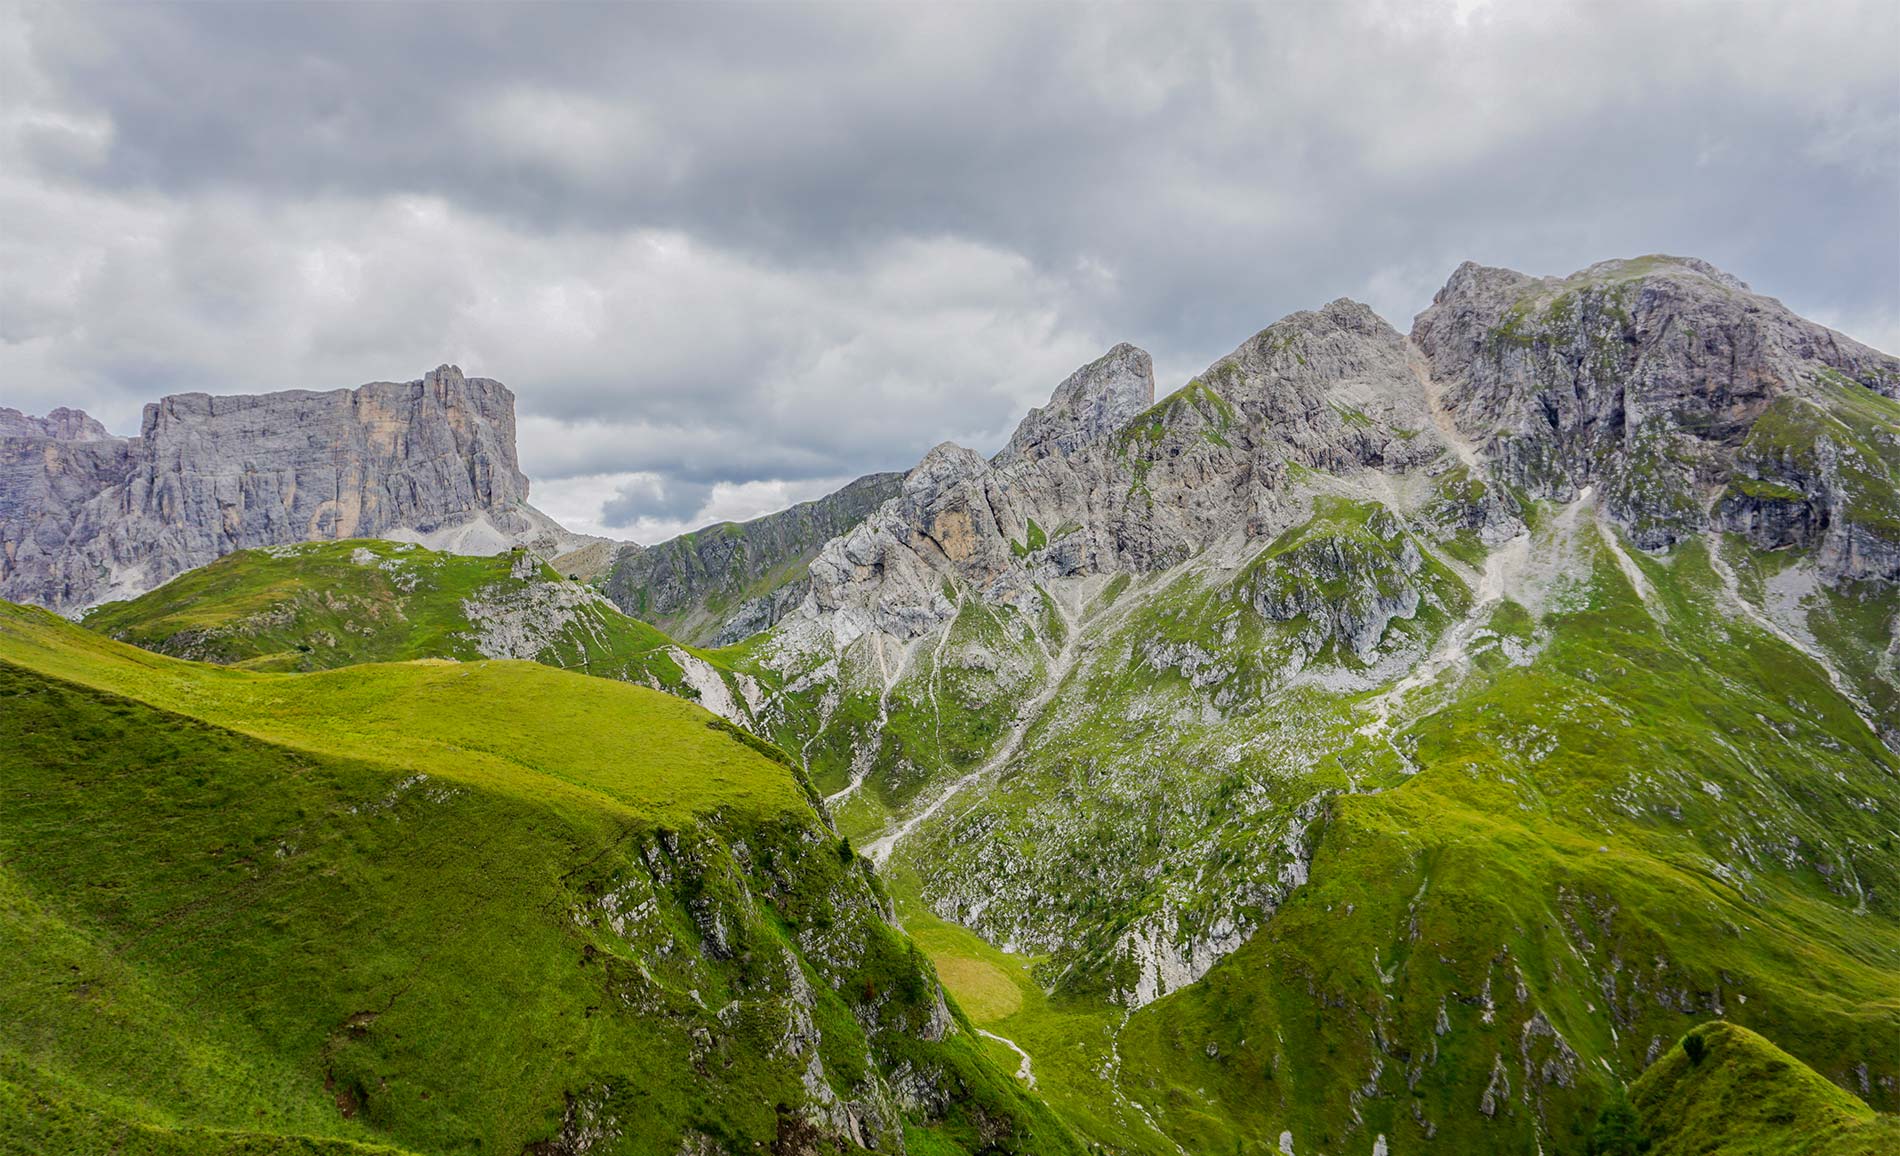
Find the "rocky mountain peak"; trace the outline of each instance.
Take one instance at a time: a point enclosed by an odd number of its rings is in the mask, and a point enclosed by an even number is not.
[[[1052,454],[1069,454],[1116,431],[1154,402],[1153,363],[1148,353],[1128,343],[1120,343],[1093,362],[1078,369],[1055,390],[1048,405],[1031,411],[1022,421],[997,461],[1040,458]]]
[[[1869,392],[1900,398],[1900,361],[1800,317],[1706,262],[1664,255],[1597,263],[1568,277],[1537,278],[1466,263],[1417,319],[1412,333],[1458,429],[1479,446],[1495,474],[1534,495],[1568,501],[1587,486],[1598,486],[1609,511],[1645,549],[1665,549],[1717,522],[1730,527],[1776,525],[1769,538],[1827,537],[1822,557],[1839,559],[1838,577],[1900,576],[1900,547],[1881,533],[1892,484],[1865,486],[1854,478],[1893,477],[1900,465],[1881,420],[1855,401]],[[1767,493],[1766,475],[1787,472],[1767,462],[1789,438],[1812,449],[1850,460],[1838,469],[1816,465],[1774,483],[1774,492],[1802,508],[1767,511],[1724,493],[1735,486]]]
[[[7,407],[0,407],[0,437],[37,437],[70,442],[101,441],[111,439],[113,435],[99,422],[81,410],[64,407],[53,408],[45,417],[35,417]]]

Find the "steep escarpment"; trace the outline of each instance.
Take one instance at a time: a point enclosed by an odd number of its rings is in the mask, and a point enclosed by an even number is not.
[[[97,423],[75,414],[0,422],[0,596],[72,612],[111,598],[132,596],[234,550],[307,541],[371,536],[405,538],[468,553],[493,553],[515,542],[535,542],[550,550],[572,538],[527,503],[528,482],[515,461],[514,395],[497,381],[467,377],[445,365],[417,380],[320,393],[299,391],[253,396],[173,395],[147,406],[140,435],[126,440],[104,436]]]
[[[1665,549],[1712,525],[1748,533],[1760,544],[1820,544],[1829,575],[1847,580],[1900,578],[1900,533],[1891,498],[1900,450],[1890,425],[1869,411],[1869,398],[1900,399],[1900,361],[1805,320],[1703,262],[1669,256],[1601,263],[1565,279],[1535,277],[1466,263],[1417,320],[1412,336],[1428,360],[1461,431],[1481,445],[1497,476],[1538,496],[1565,500],[1586,485],[1599,486],[1609,511],[1644,549]]]

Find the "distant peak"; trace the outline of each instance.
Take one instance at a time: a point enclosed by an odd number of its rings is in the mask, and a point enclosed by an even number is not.
[[[0,436],[42,437],[60,441],[80,442],[106,440],[113,436],[102,424],[81,410],[64,407],[53,408],[45,417],[34,417],[10,408],[0,407]]]

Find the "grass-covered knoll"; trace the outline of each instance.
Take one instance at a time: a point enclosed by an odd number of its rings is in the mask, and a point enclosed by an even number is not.
[[[102,606],[86,617],[87,627],[157,652],[255,670],[314,671],[365,663],[444,658],[472,661],[494,656],[529,659],[557,667],[637,683],[699,700],[701,693],[681,667],[705,656],[686,650],[649,624],[627,616],[586,588],[561,578],[549,565],[517,552],[485,557],[439,553],[409,544],[365,539],[239,551],[194,570],[136,599]],[[726,697],[739,709],[746,700],[730,672],[709,662],[705,676],[728,684]]]
[[[304,675],[252,673],[183,662],[121,645],[36,610],[3,606],[0,618],[0,1023],[0,1151],[349,1153],[568,1150],[590,1132],[595,1152],[743,1151],[858,1135],[890,1148],[900,1130],[926,1151],[1068,1151],[1067,1137],[942,1006],[924,957],[880,916],[877,883],[819,820],[795,771],[699,708],[654,691],[517,662],[368,666]]]
[[[498,661],[371,664],[296,676],[221,669],[149,653],[68,625],[48,613],[9,605],[0,606],[0,647],[10,663],[299,750],[379,759],[394,737],[401,740],[404,767],[444,779],[511,793],[620,805],[650,820],[677,822],[726,806],[765,814],[804,807],[806,796],[795,772],[760,757],[735,738],[707,744],[708,714],[681,699],[612,680],[585,679],[534,663]]]
[[[1736,1024],[1718,1021],[1698,1026],[1670,1048],[1631,1085],[1628,1095],[1634,1114],[1633,1138],[1653,1156],[1696,1156],[1719,1152],[1727,1156],[1881,1156],[1900,1151],[1900,1117],[1880,1114],[1762,1036]]]
[[[512,574],[515,555],[471,556],[434,552],[412,544],[364,539],[239,551],[183,575],[135,599],[103,605],[87,615],[86,625],[120,640],[179,657],[266,670],[318,670],[359,663],[434,657],[481,658],[463,602],[494,584],[522,585]]]

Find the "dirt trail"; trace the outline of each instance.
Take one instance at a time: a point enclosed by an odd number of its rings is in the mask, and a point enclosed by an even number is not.
[[[1727,600],[1744,616],[1762,629],[1815,662],[1827,676],[1836,691],[1852,705],[1858,718],[1876,735],[1880,733],[1872,718],[1872,709],[1856,693],[1850,684],[1828,657],[1816,647],[1784,627],[1742,595],[1737,575],[1720,553],[1720,539],[1714,532],[1707,532],[1705,542],[1712,567],[1722,583]]]
[[[1474,592],[1472,604],[1464,618],[1444,633],[1435,649],[1408,673],[1384,692],[1362,704],[1359,709],[1372,711],[1375,717],[1357,730],[1359,734],[1376,739],[1388,735],[1391,715],[1408,693],[1432,683],[1446,670],[1466,661],[1470,642],[1489,619],[1493,610],[1504,598],[1513,577],[1523,570],[1530,556],[1531,535],[1526,531],[1501,544],[1487,555]]]
[[[864,854],[880,867],[885,865],[897,843],[934,815],[949,801],[972,783],[1004,766],[1019,750],[1027,732],[1064,683],[1077,658],[1079,631],[1066,608],[1058,598],[1055,602],[1067,628],[1063,645],[1050,665],[1042,690],[1018,714],[1005,741],[996,754],[977,768],[956,779],[925,808],[865,847]]]
[[[1004,743],[995,755],[976,769],[956,779],[924,809],[866,846],[862,852],[880,867],[886,864],[895,846],[963,790],[983,777],[1001,769],[1019,752],[1027,733],[1062,688],[1083,650],[1083,623],[1076,607],[1069,606],[1063,597],[1052,592],[1052,599],[1065,627],[1063,643],[1049,665],[1042,689],[1018,714]],[[1127,598],[1100,613],[1089,628],[1098,635],[1139,603],[1141,599]],[[940,639],[936,653],[940,656],[943,643]]]
[[[1013,1040],[981,1028],[976,1028],[977,1034],[1005,1045],[1020,1057],[1021,1063],[1016,1073],[1017,1078],[1025,1082],[1026,1086],[1032,1089],[1036,1087],[1036,1080],[1033,1074],[1031,1056]]]

